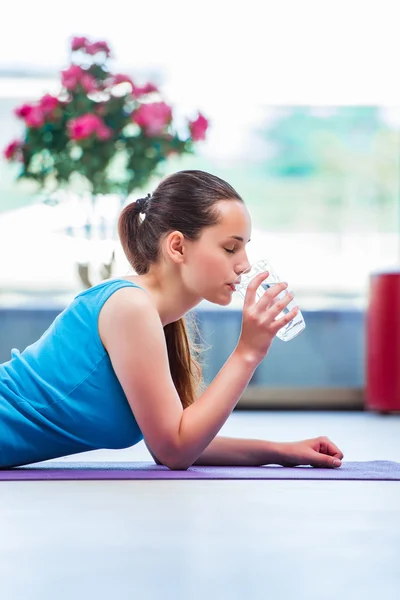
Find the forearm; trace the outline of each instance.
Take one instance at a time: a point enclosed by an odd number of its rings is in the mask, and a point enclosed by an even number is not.
[[[258,363],[248,359],[235,350],[203,394],[191,405],[183,411],[180,426],[177,453],[177,468],[186,468],[195,462],[216,436],[233,410],[250,380]]]
[[[195,465],[234,466],[259,466],[269,464],[280,464],[281,454],[280,443],[256,439],[248,439],[217,436],[214,439],[194,463]]]

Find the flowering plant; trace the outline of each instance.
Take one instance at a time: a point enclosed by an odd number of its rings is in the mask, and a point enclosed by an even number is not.
[[[208,126],[207,120],[200,112],[195,120],[187,120],[185,124],[186,134],[180,138],[174,125],[172,108],[164,101],[158,88],[151,83],[139,87],[128,75],[111,73],[107,65],[112,52],[105,41],[90,42],[86,37],[73,37],[71,44],[71,65],[61,72],[61,90],[57,96],[46,94],[36,103],[22,105],[15,110],[16,116],[25,122],[25,139],[12,141],[3,152],[8,160],[23,163],[19,178],[29,178],[35,180],[44,191],[70,187],[72,175],[81,174],[90,185],[92,194],[118,193],[126,196],[136,188],[144,187],[150,176],[157,174],[158,165],[163,162],[172,154],[193,153],[195,143],[204,139]]]

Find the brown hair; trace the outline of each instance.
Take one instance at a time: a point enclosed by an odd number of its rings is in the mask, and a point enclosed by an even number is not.
[[[200,170],[184,170],[171,175],[162,180],[150,198],[145,219],[141,218],[134,201],[122,210],[118,223],[118,232],[123,249],[129,262],[138,275],[147,273],[151,265],[159,261],[161,249],[161,241],[169,232],[179,230],[187,240],[195,241],[199,238],[203,229],[217,224],[221,218],[214,206],[219,200],[243,200],[229,183],[216,176]],[[184,408],[193,403],[198,393],[204,391],[204,383],[202,377],[202,369],[197,359],[202,349],[194,338],[199,332],[193,313],[167,325],[164,329],[172,378]]]

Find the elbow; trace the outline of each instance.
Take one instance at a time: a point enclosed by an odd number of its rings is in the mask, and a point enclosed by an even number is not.
[[[182,448],[175,443],[171,443],[160,449],[157,453],[157,457],[151,450],[150,452],[155,462],[159,465],[165,466],[169,469],[173,471],[185,471],[189,469],[192,465],[194,461],[192,461],[186,457],[184,452]]]
[[[185,471],[189,469],[191,465],[192,464],[189,464],[181,462],[177,461],[179,462],[175,462],[164,465],[167,466],[170,470],[175,471]]]
[[[183,459],[182,455],[175,454],[167,457],[162,462],[162,464],[172,471],[187,471],[193,463]]]
[[[183,463],[180,461],[175,462],[169,460],[165,461],[161,461],[155,458],[154,459],[154,460],[157,465],[166,466],[168,469],[173,470],[188,470],[188,468],[192,465],[190,464]]]
[[[152,457],[154,461],[157,465],[165,466],[171,470],[187,470],[191,465],[191,463],[183,462],[181,454],[179,451],[175,450],[165,455],[161,455],[160,457],[156,456],[147,443],[146,444],[147,448]]]
[[[169,456],[164,458],[166,459],[159,463],[165,466],[172,471],[179,471],[188,470],[192,464],[191,462],[185,461],[182,458],[182,456],[172,456],[174,457]]]

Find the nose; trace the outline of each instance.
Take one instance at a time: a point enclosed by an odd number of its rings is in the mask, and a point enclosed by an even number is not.
[[[235,271],[238,276],[240,275],[247,269],[251,266],[251,264],[248,259],[246,256],[246,261],[245,261],[236,267]]]

